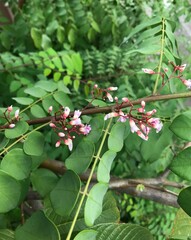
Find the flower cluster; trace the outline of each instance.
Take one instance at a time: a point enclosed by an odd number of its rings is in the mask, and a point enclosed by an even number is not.
[[[104,120],[106,120],[113,117],[118,117],[118,121],[123,122],[129,121],[130,128],[132,133],[135,133],[140,137],[145,140],[148,140],[148,135],[151,129],[153,128],[155,129],[157,133],[162,129],[163,125],[159,118],[155,118],[152,116],[156,113],[156,109],[146,112],[145,109],[145,105],[146,105],[144,101],[141,102],[141,107],[134,110],[132,105],[131,108],[129,112],[128,113],[124,113],[121,109],[119,109],[116,111],[109,113],[105,115]],[[128,98],[123,98],[122,101],[123,101],[122,104],[129,101]],[[136,110],[137,114],[132,114],[132,110],[133,111]]]
[[[73,117],[70,116],[70,108],[68,107],[62,107],[60,111],[59,110],[60,115],[58,121],[55,116],[54,120],[50,123],[50,126],[56,133],[59,139],[58,140],[55,145],[57,147],[59,147],[61,144],[62,143],[68,146],[69,150],[71,151],[73,147],[73,138],[74,140],[76,134],[79,135],[81,134],[86,135],[91,131],[91,126],[82,124],[80,117],[81,115],[81,111],[78,110],[74,111]],[[52,110],[52,106],[50,106],[49,109],[49,114]]]
[[[183,84],[189,89],[191,89],[191,79],[185,80],[187,79],[182,78],[181,73],[182,75],[182,73],[185,69],[186,68],[186,64],[180,65],[181,66],[177,65],[176,65],[172,62],[169,63],[172,65],[173,65],[174,71],[173,70],[174,74],[176,71],[178,74],[179,75],[175,77],[179,79],[180,79]],[[142,71],[145,73],[153,75],[154,74],[160,74],[163,78],[164,76],[164,74],[160,73],[158,73],[154,71],[151,69],[146,68],[142,68]],[[167,72],[168,70],[168,68],[166,68],[165,67],[164,72]]]
[[[99,88],[97,84],[96,85],[95,83],[94,88],[92,92],[92,96],[95,98],[102,96],[103,101],[104,100],[107,99],[111,102],[115,101],[114,100],[110,92],[113,91],[115,91],[119,88],[117,87],[109,87],[106,89]]]
[[[14,114],[14,118],[11,117],[11,114],[13,110],[12,104],[11,106],[8,106],[4,114],[5,119],[6,119],[9,124],[9,128],[14,128],[15,126],[15,121],[19,121],[20,119],[19,115],[20,111],[19,109],[16,110]]]

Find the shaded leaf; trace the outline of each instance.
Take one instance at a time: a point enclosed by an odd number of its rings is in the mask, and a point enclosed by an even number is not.
[[[31,133],[30,133],[26,140],[25,139],[23,149],[26,154],[34,156],[38,156],[42,155],[44,148],[44,137],[42,133],[35,131]]]
[[[191,186],[190,186],[186,188],[185,188],[179,193],[178,198],[178,203],[183,210],[190,216],[191,216],[191,204],[190,206],[191,198]]]
[[[20,121],[16,123],[14,128],[10,129],[6,129],[5,132],[5,136],[10,139],[18,138],[18,137],[22,135],[28,131],[29,127],[28,123],[24,121]]]
[[[22,97],[13,97],[12,99],[16,101],[18,103],[22,105],[31,105],[29,104],[33,103],[34,100],[30,98]]]
[[[12,230],[6,229],[0,229],[0,239],[3,240],[14,240],[15,239],[14,236],[14,232]]]

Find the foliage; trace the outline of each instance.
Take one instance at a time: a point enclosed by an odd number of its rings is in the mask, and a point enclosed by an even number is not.
[[[187,11],[188,3],[184,1],[184,9],[180,3],[173,2],[167,7],[160,1],[84,1],[41,1],[33,1],[15,2],[9,1],[9,9],[15,16],[13,24],[1,25],[0,46],[2,53],[0,57],[1,86],[0,113],[0,154],[1,158],[0,169],[0,238],[5,239],[73,239],[77,240],[84,239],[153,239],[152,234],[161,240],[166,233],[166,226],[170,226],[175,212],[169,208],[128,197],[117,206],[116,200],[109,189],[116,178],[120,184],[120,179],[131,179],[129,186],[118,186],[115,190],[119,192],[133,188],[136,196],[150,188],[162,193],[171,194],[175,198],[178,191],[178,202],[182,209],[190,215],[190,187],[188,186],[181,191],[174,188],[180,188],[180,183],[173,182],[161,176],[169,168],[184,181],[190,181],[190,148],[185,148],[186,141],[190,141],[190,110],[179,98],[191,97],[186,88],[191,88],[191,82],[183,77],[186,67],[181,61],[174,33],[179,16]],[[177,216],[170,238],[175,240],[183,224],[176,224],[183,216]],[[129,215],[129,223],[120,223],[120,210],[123,214],[124,204]],[[143,183],[147,179],[154,179],[157,183]],[[116,98],[113,93],[116,89],[118,85],[118,94]],[[172,193],[166,186],[171,186]],[[47,163],[53,164],[47,167]],[[132,179],[138,181],[132,183]],[[168,214],[162,214],[163,210]],[[157,212],[158,216],[153,215]]]

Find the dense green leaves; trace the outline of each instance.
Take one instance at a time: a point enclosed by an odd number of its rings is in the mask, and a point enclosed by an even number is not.
[[[15,208],[17,205],[19,201],[20,197],[20,193],[21,187],[18,181],[14,178],[5,172],[1,170],[0,171],[0,190],[1,188],[0,195],[0,213],[4,213],[9,211]]]
[[[86,202],[84,215],[87,226],[92,226],[97,218],[99,217],[102,211],[102,204],[104,196],[105,195],[108,188],[108,184],[102,183],[97,183],[97,184],[93,186],[88,195],[87,201]]]
[[[50,194],[50,198],[53,208],[57,214],[61,215],[66,217],[69,216],[73,209],[75,205],[78,198],[80,189],[80,185],[81,185],[79,177],[73,172],[69,170],[63,176],[58,182],[55,187],[51,192]]]
[[[57,229],[53,223],[46,217],[42,211],[39,211],[35,213],[28,219],[24,225],[17,228],[15,234],[15,240],[24,240],[28,239],[33,240],[45,240],[43,239],[52,240],[60,240],[60,236]]]

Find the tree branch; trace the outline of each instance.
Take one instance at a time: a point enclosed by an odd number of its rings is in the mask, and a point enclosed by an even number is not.
[[[170,181],[159,176],[158,178],[138,179],[122,179],[115,177],[111,176],[110,182],[109,184],[109,188],[118,192],[124,192],[133,196],[142,198],[150,200],[175,207],[179,207],[177,203],[177,195],[174,193],[164,188],[165,186],[169,186],[177,188],[182,188],[186,186],[181,183],[178,183]],[[56,173],[60,174],[64,174],[67,169],[66,168],[62,162],[54,160],[47,160],[42,163],[40,167],[48,169]],[[87,180],[89,175],[89,171],[86,171],[86,172],[80,175],[80,177],[82,181],[86,181]],[[94,183],[97,182],[96,174],[94,174],[92,178],[92,184],[96,184]],[[140,184],[144,185],[144,189],[140,190],[136,189],[138,184]]]
[[[170,94],[162,95],[156,95],[142,98],[132,101],[129,103],[124,103],[120,106],[119,107],[120,109],[129,107],[133,105],[138,105],[142,102],[140,101],[151,102],[152,102],[168,100],[183,98],[187,98],[191,97],[191,92],[185,92],[183,93]],[[115,109],[116,105],[115,104],[105,107],[95,107],[83,110],[82,111],[82,115],[91,115],[101,113],[107,113],[111,112]],[[61,118],[58,115],[56,119],[55,118],[54,116],[49,116],[47,117],[40,118],[36,119],[26,121],[29,125],[33,125],[46,123],[50,121],[55,122],[53,121],[58,120]],[[7,123],[6,125],[0,126],[0,129],[5,129],[9,127],[9,126]],[[73,112],[71,112],[70,117],[74,116],[73,115]]]

